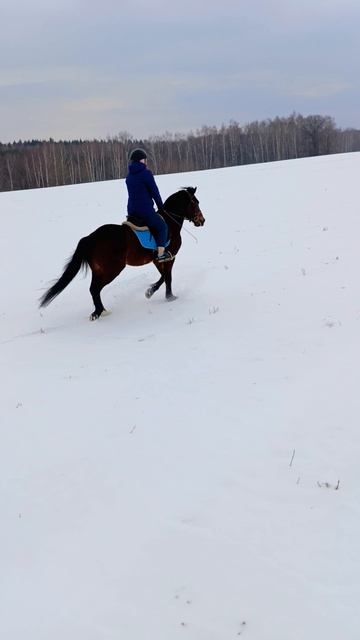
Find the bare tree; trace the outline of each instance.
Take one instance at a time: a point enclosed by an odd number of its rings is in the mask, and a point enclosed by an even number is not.
[[[144,147],[148,154],[150,168],[156,173],[180,172],[286,159],[341,152],[360,151],[360,131],[356,129],[338,129],[331,117],[318,115],[304,116],[294,113],[287,117],[248,123],[241,126],[235,119],[220,128],[205,125],[195,132],[184,134],[167,132],[161,136],[154,136],[148,139],[135,139],[125,131],[119,132],[115,137],[104,140],[41,141],[37,140],[0,145],[0,190],[35,188],[121,178],[127,174],[129,151],[136,146]]]

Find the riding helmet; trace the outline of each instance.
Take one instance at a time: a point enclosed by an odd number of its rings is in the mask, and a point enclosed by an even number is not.
[[[144,159],[147,159],[147,155],[145,151],[143,149],[139,148],[137,148],[132,151],[129,157],[129,161],[132,162],[139,162]]]

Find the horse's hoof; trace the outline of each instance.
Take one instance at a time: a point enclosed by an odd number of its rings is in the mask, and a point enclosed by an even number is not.
[[[150,299],[155,292],[156,291],[152,288],[154,287],[149,287],[145,292],[145,297],[148,299]]]
[[[167,296],[166,297],[166,301],[170,301],[168,302],[175,301],[177,298],[178,297],[172,294]]]
[[[94,311],[90,316],[90,321],[94,321],[100,318],[100,317],[104,317],[110,315],[111,313],[112,312],[105,309],[103,311],[99,312]]]

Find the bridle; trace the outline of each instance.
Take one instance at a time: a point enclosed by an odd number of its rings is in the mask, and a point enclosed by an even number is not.
[[[193,217],[189,218],[180,214],[176,214],[164,209],[164,210],[169,217],[180,226],[183,224],[176,218],[180,218],[183,222],[186,219],[194,223],[195,226],[200,226],[203,215],[198,205],[198,201],[195,195],[191,195],[188,190],[184,188],[183,191],[185,191],[190,198],[188,207],[189,205],[194,204],[198,207]]]

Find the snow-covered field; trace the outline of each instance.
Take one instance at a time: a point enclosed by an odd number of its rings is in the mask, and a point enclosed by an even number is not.
[[[0,631],[1,640],[232,640],[358,640],[360,636],[360,417],[360,216],[359,193],[360,153],[159,177],[157,181],[164,199],[183,185],[194,185],[207,223],[201,230],[184,223],[198,241],[183,232],[183,246],[174,268],[173,289],[179,300],[167,304],[162,289],[148,302],[143,292],[158,276],[153,266],[127,270],[102,292],[104,304],[113,314],[91,323],[87,318],[94,307],[88,291],[90,277],[78,276],[48,308],[40,312],[36,301],[53,278],[57,278],[78,240],[101,224],[124,220],[126,193],[123,181],[0,194],[1,222],[0,247],[1,328],[0,483]]]

